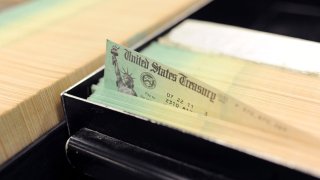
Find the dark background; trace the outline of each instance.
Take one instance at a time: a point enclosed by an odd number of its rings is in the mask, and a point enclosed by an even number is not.
[[[274,33],[310,40],[320,42],[320,1],[302,0],[286,0],[288,1],[280,0],[216,0],[200,12],[194,15],[195,18],[200,19],[233,25],[259,30]]]

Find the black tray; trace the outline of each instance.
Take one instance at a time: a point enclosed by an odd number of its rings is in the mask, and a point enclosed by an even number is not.
[[[185,133],[181,131],[147,121],[135,116],[130,115],[117,110],[87,101],[86,99],[91,93],[91,85],[96,84],[103,75],[103,67],[98,70],[62,94],[63,103],[70,135],[75,135],[70,140],[72,145],[69,156],[74,163],[75,166],[88,175],[100,178],[105,174],[116,174],[115,178],[126,173],[131,177],[146,178],[141,176],[141,172],[133,173],[125,167],[126,165],[118,159],[110,158],[111,154],[124,158],[141,160],[145,167],[150,166],[156,166],[160,169],[167,169],[169,173],[176,173],[184,178],[221,179],[315,179],[314,177],[278,164],[273,163],[216,143]],[[107,156],[95,161],[89,161],[92,159],[103,156],[89,144],[97,140],[93,136],[98,136],[106,141],[96,145],[106,149],[104,152]],[[134,47],[137,51],[141,50],[157,38],[170,30],[175,25],[172,25],[153,38]],[[195,172],[194,176],[187,171],[193,171],[188,168],[189,166],[194,167],[202,172],[209,172],[209,174],[201,176]],[[165,159],[169,159],[179,163],[171,166],[170,171],[166,166],[169,162],[162,163]],[[150,153],[156,156],[151,163],[149,158],[144,159],[143,152],[149,152],[144,156],[149,157]],[[199,11],[190,17],[193,18],[203,17],[203,11]],[[122,152],[123,149],[114,150],[120,142],[126,152]],[[95,151],[96,154],[88,156],[86,151]],[[86,147],[77,141],[81,138]],[[164,157],[162,160],[157,160],[158,156]],[[135,151],[135,153],[127,154],[129,151]],[[155,176],[146,176],[153,179]],[[186,171],[181,173],[181,168]],[[106,159],[101,163],[103,158]],[[94,135],[91,133],[98,133]],[[94,170],[91,168],[95,166]]]

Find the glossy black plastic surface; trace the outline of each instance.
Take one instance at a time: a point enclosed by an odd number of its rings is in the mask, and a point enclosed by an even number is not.
[[[205,170],[215,174],[220,177],[221,176],[231,179],[259,179],[263,180],[272,179],[315,179],[315,178],[295,170],[263,160],[247,154],[206,140],[168,127],[143,120],[139,118],[115,111],[106,107],[93,104],[82,98],[88,97],[91,84],[97,81],[103,74],[103,69],[86,80],[82,83],[71,89],[63,95],[63,100],[67,119],[71,135],[76,134],[81,128],[85,127],[121,141],[138,147],[173,159],[177,161],[184,162],[191,165]]]

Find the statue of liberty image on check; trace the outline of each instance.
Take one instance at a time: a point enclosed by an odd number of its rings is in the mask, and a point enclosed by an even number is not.
[[[119,47],[115,46],[113,46],[111,50],[112,58],[112,63],[114,66],[115,67],[116,83],[119,92],[125,93],[130,95],[137,96],[137,95],[134,89],[134,78],[129,73],[127,68],[126,72],[123,67],[122,69],[123,71],[121,77],[121,71],[120,73],[119,66],[117,61],[118,51]]]

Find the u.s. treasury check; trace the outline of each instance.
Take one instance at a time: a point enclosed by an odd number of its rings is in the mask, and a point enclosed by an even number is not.
[[[290,136],[294,136],[300,139],[301,131],[290,126],[285,123],[274,118],[255,109],[219,90],[190,76],[186,72],[181,72],[173,68],[160,63],[135,51],[122,46],[111,41],[107,40],[106,59],[106,64],[104,74],[104,84],[105,88],[145,99],[188,111],[226,120],[265,130]]]

